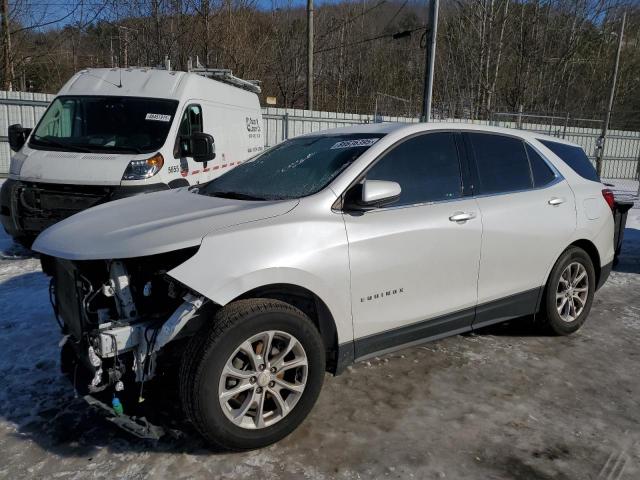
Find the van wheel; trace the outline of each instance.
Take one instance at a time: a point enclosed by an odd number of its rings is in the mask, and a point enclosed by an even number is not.
[[[558,335],[568,335],[578,330],[586,320],[591,308],[596,285],[595,272],[592,260],[586,252],[578,247],[570,247],[559,258],[552,270],[545,291],[544,313],[547,326],[552,332]]]
[[[22,235],[24,236],[15,237],[14,239],[15,243],[24,248],[30,250],[32,246],[35,241],[36,237],[35,235]]]
[[[267,299],[251,299],[234,302],[218,311],[212,324],[193,337],[185,351],[180,374],[180,393],[183,407],[188,418],[203,437],[216,449],[239,451],[264,447],[281,439],[293,431],[306,417],[315,403],[321,389],[325,371],[325,353],[322,339],[316,327],[304,313],[290,305],[280,301]]]

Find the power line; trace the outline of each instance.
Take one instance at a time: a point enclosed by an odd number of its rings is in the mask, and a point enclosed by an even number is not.
[[[314,54],[318,54],[342,48],[346,48],[348,47],[355,46],[374,41],[386,38],[390,38],[397,39],[409,36],[413,33],[422,30],[426,30],[427,26],[422,26],[415,28],[396,32],[387,34],[382,34],[377,36],[346,44],[341,44],[337,46],[331,47],[324,49],[314,51]]]
[[[366,10],[355,16],[345,20],[342,24],[338,26],[331,29],[319,36],[319,41],[332,33],[337,31],[349,24],[364,16],[368,14],[375,9],[386,3],[387,0],[380,0],[379,2]]]

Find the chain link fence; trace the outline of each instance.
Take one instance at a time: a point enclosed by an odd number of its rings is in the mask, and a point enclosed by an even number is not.
[[[388,108],[383,108],[384,102],[398,102],[402,99],[380,94],[374,114],[354,114],[268,107],[263,109],[265,146],[270,146],[301,134],[363,123],[386,122],[416,123],[420,120],[414,116],[394,116],[382,115]],[[527,130],[568,140],[583,147],[594,165],[602,124],[601,120],[552,115],[504,112],[494,113],[487,119],[475,120],[469,115],[448,116],[446,112],[434,110],[434,122],[466,122]],[[610,184],[617,193],[639,198],[640,190],[640,131],[609,130],[605,144],[602,169],[603,182]],[[6,135],[9,124],[20,123],[26,127],[34,127],[54,95],[25,92],[0,92],[0,176],[6,176],[9,169],[10,152]]]
[[[596,159],[602,127],[602,120],[575,118],[568,115],[562,116],[552,116],[539,114],[511,113],[494,113],[491,117],[490,124],[494,125],[531,131],[567,140],[582,146],[592,162],[596,167]],[[609,184],[620,195],[632,196],[637,199],[640,195],[640,131],[614,130],[610,129],[607,133],[604,149],[601,176],[603,182]]]

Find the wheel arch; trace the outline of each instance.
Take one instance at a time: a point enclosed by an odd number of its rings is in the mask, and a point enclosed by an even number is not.
[[[275,283],[256,287],[246,292],[233,299],[230,303],[238,300],[254,298],[265,298],[283,301],[299,309],[309,317],[319,330],[324,343],[327,363],[326,370],[336,375],[338,368],[338,354],[339,348],[337,328],[332,314],[325,302],[316,294],[307,288],[292,284],[284,283]]]
[[[597,248],[594,243],[589,240],[585,239],[580,239],[575,241],[566,248],[574,247],[578,247],[584,250],[588,254],[591,259],[593,264],[596,277],[596,285],[598,285],[600,281],[601,269],[601,261],[599,252]]]
[[[190,183],[184,178],[178,178],[180,179],[175,179],[168,182],[168,185],[170,189],[172,189],[191,186],[190,185]]]
[[[547,273],[545,282],[540,291],[536,307],[536,313],[540,310],[541,306],[545,299],[547,292],[548,283],[554,267],[558,261],[567,250],[572,247],[578,247],[585,251],[589,256],[593,264],[596,277],[596,285],[599,285],[601,273],[600,256],[597,248],[594,243],[589,240],[583,238],[574,241],[565,248],[557,257],[549,269]]]

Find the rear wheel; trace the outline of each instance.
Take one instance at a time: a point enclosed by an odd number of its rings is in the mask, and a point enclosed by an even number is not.
[[[181,374],[181,398],[188,417],[197,429],[213,447],[230,450],[244,450],[258,448],[274,443],[290,433],[303,421],[315,403],[322,385],[325,364],[324,347],[319,332],[309,318],[297,309],[283,302],[263,299],[240,300],[220,310],[208,331],[194,337],[185,353]]]
[[[559,335],[568,335],[578,330],[586,320],[591,308],[596,284],[595,271],[591,258],[585,251],[578,247],[571,247],[564,252],[553,267],[546,288],[544,311],[546,322],[552,332]]]

